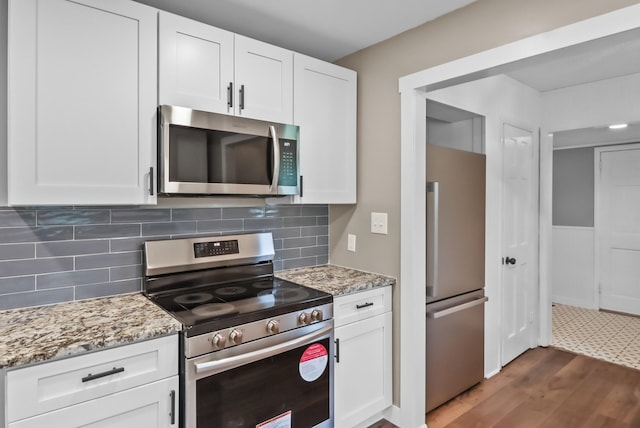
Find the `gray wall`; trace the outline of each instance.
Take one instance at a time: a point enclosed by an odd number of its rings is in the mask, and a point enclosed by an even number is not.
[[[140,209],[133,207],[40,207],[18,209],[0,208],[0,310],[46,304],[140,291],[142,286],[143,266],[142,243],[147,240],[226,234],[253,231],[269,231],[273,232],[276,251],[275,270],[328,263],[328,207],[324,205],[263,205],[254,207],[232,208],[154,208]]]
[[[593,147],[571,149],[554,150],[553,155],[553,209],[552,224],[558,226],[594,227],[594,151]]]

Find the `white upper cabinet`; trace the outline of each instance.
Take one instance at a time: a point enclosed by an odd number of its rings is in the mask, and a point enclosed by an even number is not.
[[[233,104],[230,99],[231,91],[230,85],[234,79],[234,34],[202,23],[165,12],[159,12],[159,104],[187,107],[199,110],[227,113],[233,113]]]
[[[128,0],[9,0],[8,153],[8,197],[10,205],[59,204],[152,204],[156,202],[153,168],[156,164],[157,54],[157,10]]]
[[[293,122],[293,52],[275,46],[242,36],[235,35],[235,93],[237,94],[236,111],[238,115],[269,121],[273,121],[288,124]]]
[[[160,11],[159,27],[159,103],[235,115],[276,122],[291,123],[293,119],[293,53],[288,50],[219,29],[206,24]]]
[[[300,167],[303,178],[303,195],[295,198],[297,202],[308,204],[356,204],[356,134],[357,76],[355,71],[300,54],[294,54],[294,123],[300,126]]]

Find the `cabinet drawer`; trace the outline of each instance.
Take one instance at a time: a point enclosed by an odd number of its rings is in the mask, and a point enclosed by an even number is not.
[[[334,299],[334,321],[336,327],[378,315],[391,310],[391,300],[392,298],[391,287],[381,287],[375,289],[339,297]]]
[[[7,402],[7,420],[11,422],[82,402],[169,377],[178,374],[178,339],[176,334],[164,337],[45,363],[8,372],[6,380]]]
[[[177,375],[173,377],[100,398],[57,410],[33,417],[10,423],[7,428],[27,428],[60,427],[70,428],[81,427],[150,428],[177,427],[179,418],[177,393],[179,383]]]

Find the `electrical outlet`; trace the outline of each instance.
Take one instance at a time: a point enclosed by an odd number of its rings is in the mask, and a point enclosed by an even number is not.
[[[357,251],[356,250],[356,235],[352,234],[348,234],[348,241],[347,250],[353,252]]]
[[[387,213],[381,213],[371,212],[371,233],[380,234],[388,234],[387,229],[387,221],[388,217]]]

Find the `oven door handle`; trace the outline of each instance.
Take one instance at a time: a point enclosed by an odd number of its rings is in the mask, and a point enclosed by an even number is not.
[[[195,364],[195,373],[200,374],[204,373],[215,374],[221,372],[282,353],[296,348],[306,343],[312,342],[333,331],[333,325],[328,325],[314,332],[274,346],[219,360]]]

